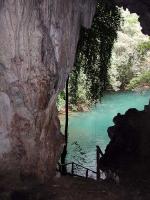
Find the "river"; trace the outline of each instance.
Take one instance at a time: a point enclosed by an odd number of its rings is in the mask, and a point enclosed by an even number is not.
[[[95,171],[96,169],[96,145],[99,145],[104,152],[106,146],[109,142],[107,131],[108,127],[113,125],[112,118],[118,113],[124,114],[129,108],[136,108],[139,110],[143,110],[145,105],[149,104],[150,95],[150,91],[144,91],[142,92],[117,92],[106,94],[102,99],[101,103],[99,103],[95,106],[88,112],[82,112],[84,113],[79,112],[70,117],[69,118],[69,127],[68,134],[69,132],[68,145],[68,149],[67,162],[75,162],[91,169]],[[77,171],[81,171],[78,168]]]

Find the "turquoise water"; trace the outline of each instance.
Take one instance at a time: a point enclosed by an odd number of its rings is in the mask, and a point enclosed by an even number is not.
[[[109,141],[107,130],[108,127],[113,125],[112,118],[118,113],[124,114],[129,108],[136,108],[139,110],[143,110],[145,105],[149,104],[150,95],[150,91],[143,92],[120,92],[107,94],[102,98],[102,102],[97,104],[96,106],[91,109],[91,111],[83,113],[77,113],[73,116],[69,117],[69,136],[68,151],[67,162],[71,162],[73,161],[89,168],[95,170],[96,166],[96,145],[99,145],[103,151],[108,143]]]

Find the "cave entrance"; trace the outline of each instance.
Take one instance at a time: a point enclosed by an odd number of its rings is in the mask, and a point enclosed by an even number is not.
[[[115,43],[113,48],[110,67],[108,72],[109,76],[109,83],[107,87],[107,91],[102,99],[102,101],[95,106],[89,109],[89,103],[86,97],[85,84],[86,86],[86,76],[82,70],[80,71],[78,90],[78,100],[74,103],[69,101],[69,130],[67,162],[75,162],[91,169],[95,171],[96,167],[96,161],[95,148],[98,144],[104,152],[109,140],[107,129],[113,125],[113,118],[119,113],[123,114],[130,108],[135,108],[141,111],[144,110],[144,105],[148,105],[150,94],[149,85],[150,87],[150,68],[149,64],[150,44],[149,36],[142,34],[140,25],[138,21],[138,16],[135,14],[130,14],[129,10],[124,11],[122,8],[121,10],[122,19],[121,26],[118,32],[118,38]],[[58,98],[58,108],[60,112],[60,118],[62,126],[62,132],[64,132],[65,98],[65,94],[63,91]],[[75,169],[81,173],[82,173],[82,169]]]

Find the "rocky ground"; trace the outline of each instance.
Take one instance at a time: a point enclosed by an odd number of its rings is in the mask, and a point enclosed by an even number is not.
[[[12,183],[8,183],[8,189],[0,188],[0,200],[150,200],[150,185],[148,181],[147,182],[143,180],[139,182],[138,180],[133,183],[129,182],[117,184],[113,182],[109,181],[95,181],[90,179],[80,178],[74,178],[67,176],[59,178],[56,178],[51,182],[45,186],[46,185],[37,184],[37,182],[32,181],[28,182],[24,182],[22,186],[18,186]]]

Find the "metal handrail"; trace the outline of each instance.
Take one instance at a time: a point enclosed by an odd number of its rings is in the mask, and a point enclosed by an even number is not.
[[[62,164],[58,163],[60,167],[65,166],[72,165],[71,172],[72,173],[66,173],[71,175],[74,176],[82,177],[83,176],[74,173],[74,165],[80,167],[81,167],[81,168],[86,170],[86,176],[84,177],[88,178],[88,173],[89,171],[95,174],[96,174],[98,173],[90,169],[79,164],[74,162],[69,162],[71,163]]]
[[[65,163],[67,164],[62,164],[58,163],[59,167],[59,171],[62,172],[61,170],[62,166],[65,166],[72,165],[71,172],[72,173],[66,173],[73,176],[76,176],[81,177],[83,176],[74,173],[74,165],[77,166],[81,167],[81,168],[86,170],[86,176],[84,177],[88,178],[88,173],[89,171],[95,174],[96,174],[97,180],[99,180],[101,175],[100,172],[100,162],[99,164],[100,157],[104,155],[102,151],[99,146],[96,146],[96,150],[97,154],[96,152],[97,162],[97,171],[94,171],[77,163],[73,162]]]

